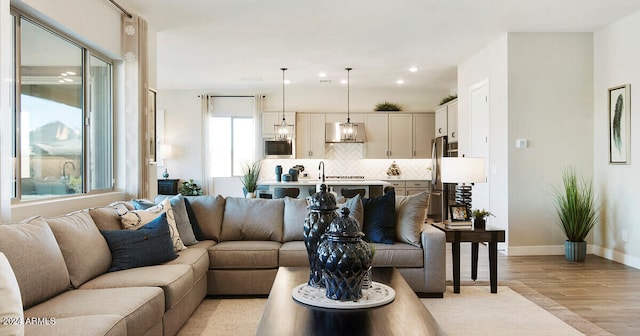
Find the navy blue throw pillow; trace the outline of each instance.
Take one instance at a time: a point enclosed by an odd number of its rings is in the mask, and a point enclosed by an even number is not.
[[[112,255],[112,262],[109,271],[110,272],[145,266],[155,265],[163,263],[177,258],[172,241],[165,212],[163,214],[137,230],[100,230],[107,242]]]
[[[194,211],[187,197],[185,197],[184,200],[185,206],[189,221],[191,224],[196,240],[201,241],[206,240],[206,239],[202,230],[200,226]]]
[[[395,228],[396,224],[395,207],[395,191],[388,191],[385,195],[374,198],[362,198],[364,210],[364,226],[365,240],[370,242],[392,244],[395,242]]]

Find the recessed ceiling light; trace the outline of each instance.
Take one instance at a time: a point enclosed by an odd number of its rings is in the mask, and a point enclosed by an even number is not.
[[[396,82],[396,83],[402,85],[400,84],[404,84],[404,80],[402,79],[398,79]]]
[[[323,78],[327,76],[328,75],[324,72],[321,72],[317,75],[322,78]]]
[[[284,80],[284,84],[290,84],[290,80],[286,79]]]
[[[59,75],[64,76],[68,76],[68,74],[66,73],[62,73]]]
[[[347,80],[345,79],[341,79],[340,82],[342,84],[347,84]]]
[[[69,71],[65,72],[69,75],[73,75],[71,76],[76,75],[76,73],[72,71]]]
[[[414,67],[409,68],[409,71],[413,73],[418,71],[418,68],[414,66]]]

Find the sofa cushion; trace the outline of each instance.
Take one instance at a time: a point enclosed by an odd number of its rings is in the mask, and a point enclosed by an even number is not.
[[[267,241],[226,241],[217,244],[209,249],[210,269],[253,269],[278,268],[278,254],[281,244],[277,242]]]
[[[180,251],[186,248],[178,232],[175,218],[175,214],[169,200],[164,200],[159,204],[145,210],[132,210],[120,215],[122,228],[126,229],[135,230],[152,221],[162,214],[166,212],[166,219],[168,223],[170,235],[174,246],[175,251]]]
[[[173,265],[177,264],[188,265],[192,267],[194,273],[194,277],[195,281],[203,276],[207,271],[209,267],[209,257],[207,248],[199,248],[194,245],[186,250],[178,252],[178,257],[172,260],[165,263],[165,265]]]
[[[166,199],[169,199],[171,206],[173,210],[178,231],[184,245],[189,246],[195,244],[197,241],[194,234],[189,218],[186,208],[185,201],[185,197],[181,194],[173,196],[163,195],[157,195],[155,199],[155,203],[160,203]],[[134,207],[136,204],[134,201]]]
[[[130,211],[124,204],[120,203],[120,204],[111,206],[97,207],[91,208],[86,210],[92,218],[94,222],[99,230],[117,230],[122,229],[122,225],[120,219],[120,215]]]
[[[66,292],[29,309],[25,311],[25,318],[32,317],[54,317],[58,319],[97,315],[119,315],[125,320],[126,335],[142,335],[156,324],[161,323],[162,318],[165,311],[163,293],[161,289],[156,287],[135,287],[127,288],[117,288],[95,289],[88,290],[80,289]],[[78,334],[79,330],[75,330],[73,334]]]
[[[37,336],[41,335],[54,336],[60,336],[77,335],[81,329],[84,335],[118,336],[127,335],[127,327],[124,317],[116,314],[101,314],[99,315],[90,315],[60,318],[55,318],[55,324],[37,323],[32,323],[25,326],[25,336]]]
[[[124,270],[131,268],[146,266],[155,265],[177,258],[170,234],[169,226],[167,222],[167,215],[164,211],[162,214],[137,230],[102,230],[101,232],[107,242],[112,257],[109,272]]]
[[[284,236],[283,241],[286,242],[299,240],[303,240],[304,236],[304,227],[305,219],[309,211],[307,207],[307,201],[305,198],[297,199],[299,198],[284,197],[284,225],[283,232]]]
[[[284,221],[284,199],[247,199],[243,198],[227,197],[222,226],[220,241],[238,241],[242,240],[255,241],[271,241],[282,242]]]
[[[0,251],[0,298],[2,298],[0,301],[0,331],[2,331],[3,335],[21,335],[24,331],[24,325],[21,323],[10,323],[14,321],[23,321],[23,309],[20,291],[15,275],[5,255]]]
[[[420,268],[424,266],[424,256],[422,248],[416,247],[409,244],[395,242],[397,243],[391,244],[375,243],[375,253],[372,262],[372,266],[385,267],[416,267]]]
[[[225,210],[226,199],[220,195],[213,197],[215,196],[188,196],[186,197],[197,219],[198,224],[202,232],[202,238],[195,237],[199,240],[211,239],[210,240],[220,241],[222,223]]]
[[[382,196],[374,198],[363,198],[364,214],[364,221],[363,230],[366,240],[372,242],[389,244],[393,244],[395,240],[395,222],[396,218],[395,213],[395,191],[391,191]]]
[[[62,253],[50,228],[42,217],[33,217],[17,224],[0,224],[0,252],[4,253],[12,267],[19,285],[24,309],[28,308],[67,290],[70,285],[69,274]]]
[[[396,241],[407,243],[421,248],[421,232],[427,211],[429,198],[430,196],[429,192],[422,192],[408,196],[396,196],[395,202],[396,222]]]
[[[190,265],[157,265],[144,267],[128,269],[122,271],[107,273],[89,281],[82,285],[79,290],[112,288],[141,287],[161,287],[164,293],[165,310],[168,310],[181,300],[195,285],[194,271]]]
[[[63,255],[69,274],[72,286],[76,288],[86,281],[106,272],[110,266],[112,257],[108,245],[93,221],[91,216],[86,212],[77,212],[71,214],[45,219],[53,232]]]
[[[279,250],[279,266],[284,267],[309,267],[309,263],[307,251],[305,246],[304,241],[291,241],[289,242],[283,243],[282,247]]]

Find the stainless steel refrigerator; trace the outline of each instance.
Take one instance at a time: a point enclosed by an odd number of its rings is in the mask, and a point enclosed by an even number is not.
[[[443,183],[441,179],[441,162],[443,157],[455,156],[448,141],[446,136],[443,136],[432,139],[432,168],[431,173],[432,177],[431,184],[431,193],[430,204],[428,212],[428,217],[432,219],[436,222],[441,222],[448,219],[449,191],[451,189],[451,185],[447,183]]]

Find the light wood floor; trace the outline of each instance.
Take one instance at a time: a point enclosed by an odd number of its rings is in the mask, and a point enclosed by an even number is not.
[[[517,280],[558,303],[600,327],[616,335],[640,335],[640,270],[590,254],[583,263],[569,263],[561,256],[540,256],[508,257],[499,253],[498,262],[498,285],[505,280]],[[470,253],[470,243],[462,243],[461,248],[461,281],[471,280]],[[489,276],[487,246],[480,245],[478,275],[478,281],[489,281]],[[447,281],[452,281],[452,272],[450,244],[447,244]]]

